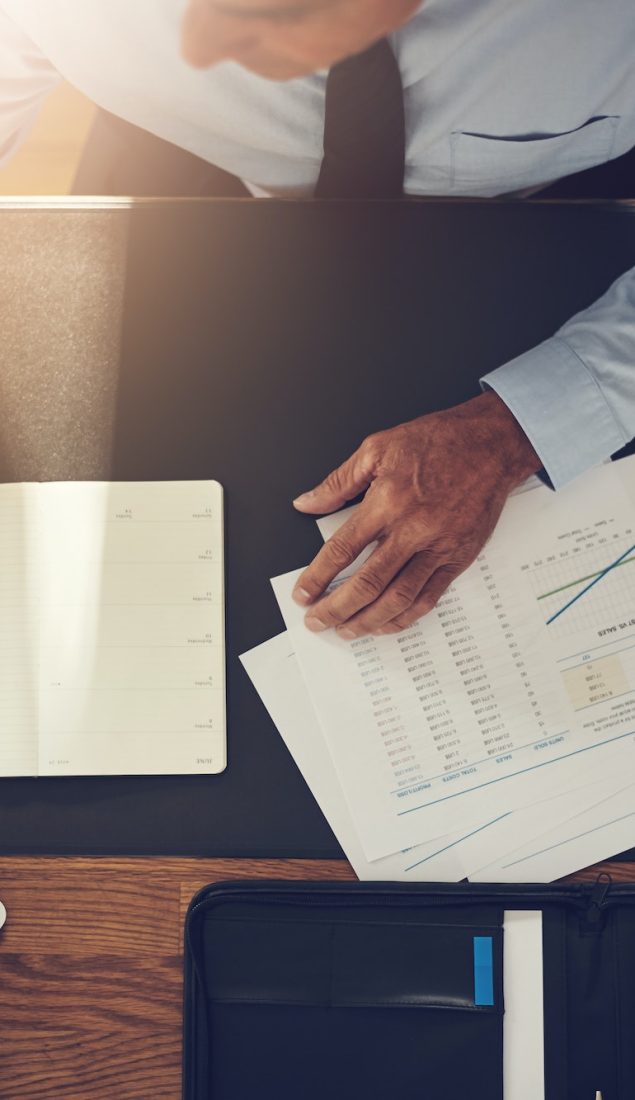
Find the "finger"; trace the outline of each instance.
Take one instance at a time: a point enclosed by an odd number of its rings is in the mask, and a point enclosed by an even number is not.
[[[465,567],[453,566],[442,566],[435,571],[418,596],[407,610],[397,615],[391,622],[387,623],[378,630],[379,634],[398,633],[412,625],[433,609],[451,584],[463,571]]]
[[[309,629],[317,631],[340,626],[360,610],[376,600],[411,556],[411,549],[405,548],[394,538],[383,541],[373,552],[364,565],[326,597],[313,606],[304,621]]]
[[[401,615],[408,612],[435,571],[438,560],[431,551],[420,551],[401,569],[379,597],[347,621],[338,631],[341,637],[348,639],[375,632]]]
[[[301,605],[308,605],[320,597],[333,579],[353,562],[366,547],[376,539],[379,528],[378,520],[362,504],[352,517],[324,544],[309,567],[301,574],[293,590],[293,599]]]
[[[374,456],[365,442],[349,459],[329,474],[327,478],[315,488],[301,495],[292,502],[299,511],[313,513],[328,513],[338,509],[361,492],[368,488],[372,480],[374,464]]]

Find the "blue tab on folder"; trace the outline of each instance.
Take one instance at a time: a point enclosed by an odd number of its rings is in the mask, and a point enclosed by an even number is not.
[[[473,941],[474,963],[474,1005],[479,1006],[494,1006],[493,971],[493,941],[491,936],[474,936]]]

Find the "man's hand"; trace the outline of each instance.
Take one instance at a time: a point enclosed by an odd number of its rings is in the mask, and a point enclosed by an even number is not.
[[[509,492],[542,464],[513,415],[497,395],[490,391],[452,409],[422,417],[368,437],[355,453],[313,490],[297,498],[294,506],[305,513],[329,513],[367,489],[365,497],[353,516],[329,539],[296,583],[293,599],[309,608],[304,622],[313,632],[335,627],[342,638],[399,632],[433,608],[452,581],[473,562],[493,530]],[[326,597],[322,595],[332,580],[375,540],[378,544],[360,569]]]

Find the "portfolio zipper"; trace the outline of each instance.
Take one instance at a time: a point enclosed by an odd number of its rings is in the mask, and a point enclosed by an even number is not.
[[[613,898],[606,900],[613,884],[609,873],[603,872],[598,877],[593,885],[588,901],[588,905],[581,917],[580,929],[581,935],[595,935],[600,933],[603,928],[605,912],[613,903]]]
[[[499,903],[507,909],[541,908],[550,903],[562,904],[579,912],[582,929],[586,935],[601,931],[606,910],[624,902],[635,905],[635,887],[625,884],[614,884],[607,872],[602,872],[593,884],[549,889],[524,890],[516,894],[513,890],[504,898],[485,888],[470,888],[459,892],[455,886],[446,888],[441,884],[432,896],[427,896],[424,891],[359,889],[359,886],[333,888],[331,884],[316,883],[313,890],[296,889],[292,884],[282,881],[275,885],[250,884],[246,890],[244,883],[215,884],[204,888],[192,899],[186,917],[186,935],[191,949],[190,928],[193,920],[207,908],[211,908],[221,902],[258,900],[271,901],[280,906],[304,905],[311,908],[340,907],[366,907],[370,905],[380,905],[399,908],[424,899],[426,907],[433,908],[448,905],[468,907],[478,902],[489,904]]]
[[[467,892],[438,888],[433,896],[427,896],[423,891],[361,890],[353,888],[333,889],[330,885],[314,884],[323,889],[307,890],[297,890],[285,882],[280,882],[277,887],[252,885],[246,890],[243,884],[225,884],[220,888],[227,891],[225,897],[219,897],[218,893],[209,894],[210,887],[203,888],[192,900],[186,918],[188,922],[203,909],[221,901],[249,900],[257,896],[260,900],[270,900],[279,905],[303,904],[313,907],[346,905],[356,907],[378,904],[400,907],[425,898],[426,906],[437,907],[446,905],[469,906],[479,901],[494,904],[501,898],[486,889],[474,889]],[[588,888],[581,884],[579,895],[572,894],[571,889],[554,890],[547,894],[537,891],[526,891],[516,897],[510,896],[505,899],[504,907],[508,909],[527,908],[527,901],[541,905],[548,901],[560,902],[583,909],[590,903]],[[219,889],[215,883],[211,889],[215,891]]]

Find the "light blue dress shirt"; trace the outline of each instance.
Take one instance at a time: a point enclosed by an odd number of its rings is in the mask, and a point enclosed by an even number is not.
[[[635,146],[635,0],[427,0],[392,38],[402,77],[406,112],[406,192],[413,195],[492,196],[520,194],[612,159]],[[280,84],[262,79],[229,61],[206,71],[189,69],[178,55],[179,25],[184,0],[0,0],[0,163],[12,155],[28,131],[45,96],[64,77],[101,106],[242,178],[256,195],[307,196],[313,192],[322,160],[325,72]],[[568,322],[550,339],[488,375],[482,382],[499,393],[529,436],[554,487],[560,487],[635,437],[635,270],[624,275],[597,303]]]
[[[554,488],[559,488],[592,466],[600,463],[635,437],[635,269],[631,269],[615,282],[603,297],[570,320],[552,337],[484,377],[481,384],[494,390],[508,406],[531,441]]]

